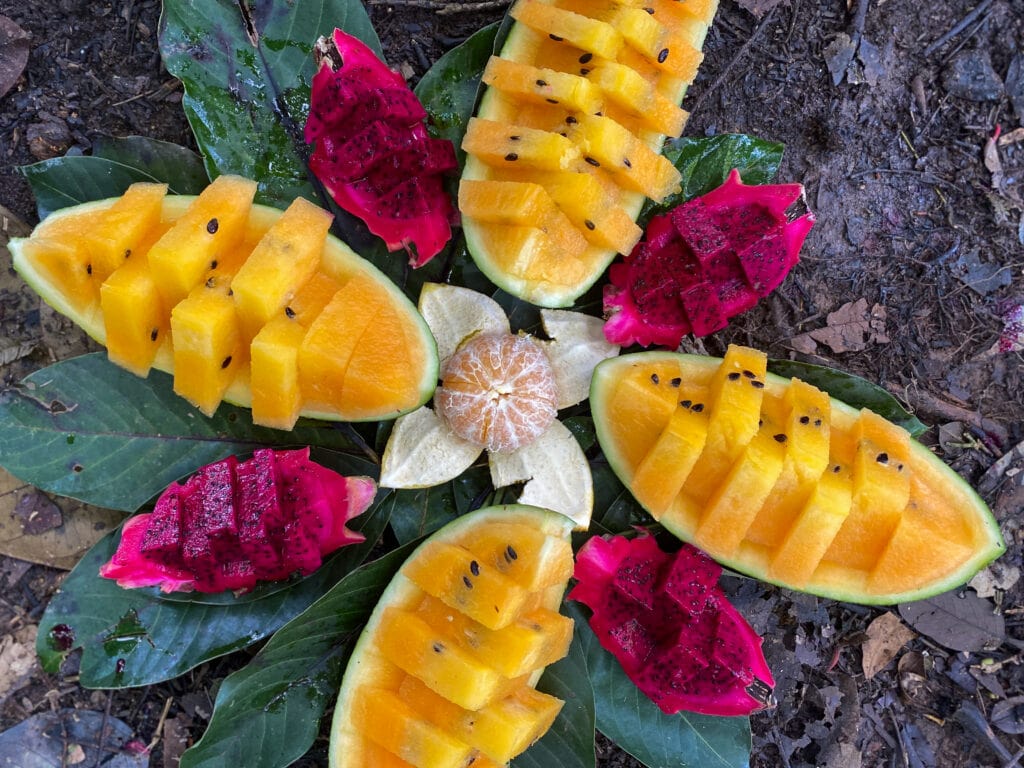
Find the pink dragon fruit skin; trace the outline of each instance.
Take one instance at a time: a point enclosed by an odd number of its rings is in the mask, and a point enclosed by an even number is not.
[[[592,611],[590,625],[602,646],[614,655],[632,681],[664,712],[670,715],[684,710],[713,715],[747,715],[770,704],[774,679],[761,650],[762,641],[716,584],[722,569],[699,550],[686,543],[674,556],[661,550],[653,536],[643,533],[632,539],[622,536],[591,538],[578,552],[574,576],[577,581],[567,598],[585,603]]]
[[[735,168],[722,186],[650,220],[644,238],[629,257],[612,265],[604,293],[605,335],[609,342],[623,346],[632,345],[678,347],[684,335],[704,336],[724,328],[730,318],[748,310],[779,285],[798,260],[801,247],[815,220],[810,211],[790,222],[785,211],[804,193],[801,184],[745,185]]]
[[[458,222],[458,213],[442,182],[442,175],[458,169],[453,143],[428,136],[424,121],[428,115],[401,75],[387,67],[364,43],[337,29],[330,40],[321,39],[316,47],[320,66],[311,83],[310,111],[305,127],[305,141],[315,144],[309,166],[339,206],[362,219],[373,234],[382,238],[390,251],[406,249],[413,267],[421,266],[435,256],[451,238],[451,225]]]
[[[173,483],[159,498],[152,513],[136,515],[124,523],[120,544],[109,562],[100,567],[100,574],[127,588],[158,586],[164,591],[220,592],[225,590],[250,591],[258,581],[282,580],[297,572],[307,574],[319,567],[324,557],[341,546],[365,540],[362,535],[347,528],[347,521],[369,508],[376,494],[376,484],[368,477],[345,477],[309,460],[309,447],[291,451],[257,450],[251,458],[240,463],[233,456],[202,468],[183,484]]]

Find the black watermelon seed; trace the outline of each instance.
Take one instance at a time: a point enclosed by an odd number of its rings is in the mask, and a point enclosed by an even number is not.
[[[833,473],[839,473],[841,468],[838,464],[833,467]]]
[[[815,427],[820,427],[822,424],[822,420],[820,419],[815,419],[814,424]]]
[[[580,56],[578,60],[580,64],[585,64],[591,61],[593,57],[593,53],[587,52]]]
[[[759,389],[763,389],[765,386],[764,382],[754,380],[756,381],[751,381],[751,385],[755,388]]]
[[[212,235],[218,231],[219,227],[219,223],[217,218],[213,218],[208,221],[206,226],[207,232]]]
[[[676,377],[670,380],[670,385],[675,388],[678,388],[681,384],[681,379],[680,377]]]
[[[446,647],[442,643],[438,642],[434,642],[432,646],[432,650],[436,653],[442,653]]]
[[[479,564],[476,560],[472,560],[470,564],[470,570],[473,576],[480,576],[480,568]]]
[[[732,381],[736,381],[740,378],[740,374],[736,372],[733,372],[729,373],[727,378]]]
[[[536,85],[540,87],[546,87],[548,84],[545,80],[541,79],[537,79],[536,81]]]
[[[631,161],[627,158],[623,158],[623,164],[626,168],[631,169],[632,167]]]
[[[657,373],[652,373],[650,377],[651,381],[656,385],[660,383],[660,379]]]
[[[509,152],[511,153],[506,154],[504,159],[507,161],[514,161],[518,160],[518,155],[515,153]]]
[[[512,141],[517,141],[521,140],[521,136],[519,135],[512,135],[508,138]]]
[[[689,409],[692,405],[692,401],[688,399],[680,401],[680,405],[685,408]]]
[[[883,464],[887,464],[889,460],[888,454],[884,452],[881,453],[876,456],[876,462]]]
[[[92,265],[88,264],[86,268],[87,275],[92,275],[93,269]]]
[[[557,99],[549,98],[545,100],[549,103],[556,105],[559,103]]]
[[[594,222],[588,219],[584,221],[584,223],[587,228],[587,229],[592,231],[596,229],[596,226]]]
[[[581,68],[579,73],[583,76],[585,76],[589,74],[591,70],[587,68]]]
[[[549,33],[549,38],[554,41],[559,42],[561,42],[565,39],[552,33]]]
[[[518,554],[512,545],[508,545],[506,549],[506,553],[508,557],[512,560],[516,560],[518,558]]]
[[[780,433],[774,435],[773,438],[776,442],[783,443],[787,442],[787,435]]]
[[[647,12],[648,14],[653,15],[654,15],[655,11],[652,7],[645,7],[643,10]]]
[[[751,371],[745,369],[742,373],[745,377],[752,379],[756,378],[756,374],[755,374]]]
[[[574,124],[578,123],[578,119],[571,115],[567,117],[566,116],[565,122],[568,124]]]
[[[159,333],[159,329],[155,328],[151,331],[150,337],[152,341],[156,341],[158,337]]]
[[[286,316],[290,319],[294,318],[296,314],[294,310],[290,306],[286,306],[284,311]]]
[[[225,369],[231,364],[232,360],[232,356],[228,355],[223,361],[221,365],[221,369]]]
[[[810,423],[810,419],[809,416],[804,416],[800,417],[800,423],[805,425]]]
[[[216,285],[216,281],[214,277],[211,276],[206,282],[205,285],[208,288],[212,288]]]
[[[657,59],[659,63],[664,63],[667,58],[669,54],[669,49],[664,47],[659,53]]]
[[[469,577],[467,576],[463,576],[463,582],[468,589],[472,589],[473,588],[473,584]]]
[[[218,266],[218,261],[215,259],[211,261],[210,265],[210,269],[216,269]]]
[[[705,407],[703,403],[697,403],[692,406],[691,410],[694,412],[699,413],[703,411]]]
[[[588,156],[584,159],[587,163],[595,167],[600,167],[600,162],[594,158]]]
[[[124,253],[124,257],[126,260],[130,258],[132,254],[132,250],[130,248],[126,249]]]

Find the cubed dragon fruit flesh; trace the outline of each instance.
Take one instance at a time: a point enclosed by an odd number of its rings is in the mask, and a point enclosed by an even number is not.
[[[427,113],[400,73],[389,68],[362,41],[337,29],[331,38],[320,38],[315,49],[319,68],[312,80],[310,111],[305,127],[305,142],[315,144],[309,165],[315,175],[340,207],[364,220],[371,232],[383,239],[391,252],[405,248],[414,267],[421,266],[435,256],[451,238],[451,225],[458,222],[458,213],[443,183],[443,175],[458,168],[454,147],[450,141],[430,137],[424,123]]]
[[[774,679],[761,650],[762,641],[717,585],[722,569],[701,551],[686,543],[675,555],[662,551],[653,536],[644,533],[635,537],[592,537],[578,552],[574,575],[577,581],[567,598],[585,603],[593,612],[589,623],[602,646],[614,655],[630,679],[665,713],[673,714],[683,710],[712,715],[746,715],[772,704]]]
[[[310,460],[308,447],[295,450],[258,449],[250,459],[240,462],[233,456],[202,467],[182,484],[174,483],[160,495],[152,512],[134,516],[124,523],[118,548],[109,562],[100,567],[100,574],[127,588],[158,586],[165,592],[182,591],[214,592],[251,590],[258,581],[282,580],[296,573],[308,574],[317,569],[325,556],[342,546],[364,540],[364,536],[347,528],[347,522],[367,509],[376,495],[376,483],[368,477],[344,477]]]
[[[799,251],[815,220],[810,211],[790,221],[786,211],[804,194],[801,184],[745,185],[735,168],[722,186],[650,220],[644,238],[628,257],[612,265],[604,292],[605,334],[609,342],[622,346],[634,344],[678,347],[684,335],[705,336],[724,327],[730,318],[748,310],[778,286],[798,260]]]

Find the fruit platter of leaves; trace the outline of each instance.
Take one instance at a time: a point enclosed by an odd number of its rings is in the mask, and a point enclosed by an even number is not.
[[[467,165],[464,138],[478,106],[489,60],[509,36],[513,18],[481,30],[438,60],[409,93],[386,102],[389,120],[359,127],[376,139],[350,144],[351,157],[324,153],[324,134],[356,124],[318,101],[317,77],[328,78],[338,59],[384,56],[362,3],[351,0],[300,0],[286,4],[165,1],[159,41],[164,65],[185,84],[184,108],[201,154],[138,136],[98,143],[92,155],[57,158],[25,168],[43,221],[79,205],[122,196],[133,183],[164,183],[170,195],[198,195],[220,176],[250,179],[256,204],[284,211],[303,198],[332,213],[331,235],[346,243],[422,312],[444,360],[494,328],[554,365],[543,432],[563,439],[536,456],[505,443],[442,441],[432,445],[439,455],[463,457],[443,470],[410,448],[458,420],[442,410],[454,387],[439,387],[430,410],[421,401],[394,418],[324,420],[296,411],[279,423],[248,408],[219,402],[199,410],[179,395],[186,385],[158,370],[141,379],[97,353],[62,361],[32,375],[0,396],[0,465],[41,490],[153,521],[177,506],[216,496],[215,474],[245,466],[258,486],[259,461],[291,465],[303,509],[317,506],[328,489],[351,505],[321,548],[295,545],[282,571],[246,572],[232,581],[182,569],[177,553],[140,579],[131,546],[180,550],[166,535],[145,540],[132,523],[100,540],[69,574],[41,620],[37,650],[46,671],[57,674],[71,652],[80,654],[79,681],[86,688],[144,687],[180,677],[208,661],[256,647],[251,660],[221,681],[207,730],[182,756],[181,766],[286,766],[301,758],[323,732],[360,636],[402,565],[425,538],[482,508],[519,503],[558,507],[538,481],[545,459],[583,470],[585,509],[565,512],[577,524],[575,590],[560,607],[575,623],[566,653],[536,681],[538,691],[565,701],[550,729],[511,763],[518,766],[593,768],[597,730],[648,766],[745,766],[750,752],[749,712],[770,704],[772,681],[756,637],[714,583],[722,569],[697,550],[680,544],[653,520],[647,498],[630,493],[588,402],[590,370],[632,343],[677,347],[683,335],[713,333],[784,279],[767,256],[717,280],[743,280],[722,302],[708,283],[661,276],[680,295],[701,295],[714,311],[685,313],[660,327],[655,298],[635,264],[656,264],[715,204],[714,189],[742,195],[773,182],[784,150],[777,142],[739,134],[668,140],[659,161],[679,178],[673,191],[637,210],[638,229],[653,227],[631,263],[613,265],[607,288],[602,278],[568,302],[581,323],[497,287],[492,275],[472,258],[456,210],[458,175]],[[666,570],[671,559],[639,525],[652,531],[697,580],[660,589],[710,607],[724,635],[744,640],[700,663],[720,676],[706,688],[716,703],[697,712],[670,705],[652,667],[632,668],[629,655],[606,650],[611,611],[605,568],[624,570],[629,545]],[[393,235],[386,222],[365,214],[366,191],[343,176],[397,126],[417,135],[407,158],[427,179],[411,184],[398,164],[380,184],[403,190],[387,200],[413,222],[409,232]],[[914,436],[924,427],[878,386],[839,372],[776,360],[767,370],[811,383],[857,408],[867,408]],[[786,242],[778,261],[790,268],[814,216],[785,216],[799,185],[776,185],[764,224]],[[464,304],[485,319],[454,327],[443,319],[444,309]],[[359,71],[361,85],[402,80],[377,63]],[[586,349],[586,382],[558,375],[574,366],[565,352]],[[501,469],[508,454],[530,470]],[[992,559],[1000,545],[993,539],[980,557]],[[649,609],[656,595],[649,591],[636,599]],[[376,214],[395,213],[375,197]],[[644,587],[639,576],[621,588]],[[686,400],[689,416],[703,410]]]

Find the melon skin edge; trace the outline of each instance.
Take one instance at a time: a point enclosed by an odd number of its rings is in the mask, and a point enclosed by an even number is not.
[[[911,439],[912,458],[929,466],[942,474],[968,502],[975,513],[975,520],[986,535],[987,546],[979,548],[967,561],[943,578],[918,589],[889,594],[871,595],[858,591],[855,584],[850,587],[835,584],[816,586],[812,584],[799,587],[769,578],[740,559],[715,557],[723,566],[765,582],[786,588],[844,602],[868,605],[889,605],[925,599],[962,586],[978,571],[999,557],[1006,550],[998,524],[987,505],[968,483],[917,440]],[[598,365],[591,381],[590,401],[594,411],[606,400],[615,382],[614,367],[628,361],[642,367],[647,362],[672,360],[696,368],[706,368],[709,376],[719,365],[721,358],[660,351],[636,353],[606,361]],[[595,417],[594,422],[597,439],[612,469],[628,489],[625,479],[628,475],[623,458],[612,444],[610,435],[602,420]],[[859,410],[835,398],[830,398],[833,411],[852,421],[859,414]],[[684,541],[689,541],[683,530],[666,516],[659,521],[672,534]],[[790,379],[768,372],[766,386],[786,388]]]
[[[336,237],[328,233],[322,256],[322,263],[328,271],[361,272],[371,277],[396,298],[395,306],[403,308],[407,317],[413,320],[427,355],[427,363],[420,379],[418,403],[410,408],[384,416],[379,415],[360,418],[348,418],[343,414],[306,409],[300,411],[300,417],[333,421],[371,421],[396,417],[423,405],[432,394],[439,376],[439,363],[434,339],[425,321],[403,292],[382,272]],[[90,317],[76,310],[57,293],[22,254],[21,242],[29,238],[14,238],[8,244],[15,271],[56,311],[70,319],[96,341],[105,346],[105,331],[100,313]],[[47,222],[66,216],[97,212],[110,207],[119,197],[88,202],[59,210],[47,216]],[[163,215],[164,219],[177,220],[198,196],[169,194],[164,199]],[[245,408],[251,408],[252,395],[247,382],[235,379],[224,394],[223,401]],[[252,204],[248,224],[266,229],[282,214],[281,210],[266,205]],[[153,363],[153,368],[173,374],[173,358],[167,346],[162,346]]]
[[[363,681],[360,668],[361,660],[366,651],[372,650],[373,637],[379,625],[385,608],[391,605],[401,605],[420,589],[399,571],[385,589],[354,645],[339,690],[330,732],[329,768],[354,768],[345,758],[348,752],[347,727],[348,712],[352,697]],[[465,531],[488,522],[505,523],[521,522],[535,527],[547,535],[568,538],[576,525],[571,519],[551,510],[525,505],[511,504],[486,508],[461,516],[427,537],[407,558],[407,563],[417,556],[428,542],[452,540]],[[567,585],[554,586],[546,597],[547,607],[557,610]],[[533,688],[545,670],[541,667],[530,676],[529,685]]]
[[[462,224],[468,250],[479,268],[494,284],[512,294],[539,306],[550,308],[568,307],[595,284],[618,254],[612,250],[605,251],[602,259],[595,259],[595,268],[587,280],[575,286],[560,288],[531,285],[527,280],[509,275],[498,266],[482,244],[479,225],[469,219],[464,218]],[[528,28],[520,22],[514,22],[499,55],[515,61],[521,60],[519,53],[523,46],[523,38]],[[478,180],[488,178],[486,165],[471,155],[467,155],[461,179]],[[646,198],[638,193],[623,192],[623,208],[635,222],[639,216]],[[485,86],[475,114],[478,118],[493,119],[490,103],[493,89]],[[676,104],[681,103],[686,93],[685,85],[673,97]],[[651,148],[660,153],[666,139],[662,135]],[[697,42],[702,46],[707,33],[707,28]]]

